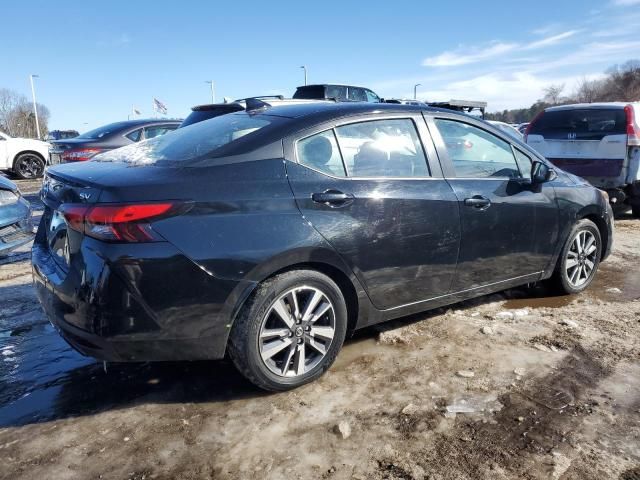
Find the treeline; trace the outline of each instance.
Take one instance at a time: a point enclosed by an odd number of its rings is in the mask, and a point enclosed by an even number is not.
[[[616,101],[640,101],[640,60],[631,60],[621,65],[616,65],[607,70],[604,78],[597,80],[584,80],[576,87],[575,91],[566,96],[563,95],[565,85],[552,85],[545,89],[545,96],[528,108],[505,110],[503,112],[487,113],[486,118],[490,120],[496,120],[511,123],[520,123],[529,122],[540,111],[550,106],[574,103],[609,102]]]
[[[9,89],[4,88],[0,88],[0,131],[14,137],[37,138],[37,132],[33,104],[27,97]],[[43,138],[48,132],[48,124],[50,113],[47,107],[37,102],[38,121],[40,128],[40,132]]]

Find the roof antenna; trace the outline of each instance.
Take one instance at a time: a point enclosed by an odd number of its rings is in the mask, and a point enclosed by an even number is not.
[[[251,111],[269,108],[271,105],[259,99],[255,98],[248,98],[245,100],[246,106],[246,111]]]

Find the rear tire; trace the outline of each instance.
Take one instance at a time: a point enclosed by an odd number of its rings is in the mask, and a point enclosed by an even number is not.
[[[21,179],[33,179],[42,177],[45,167],[45,162],[43,158],[34,153],[22,153],[17,156],[14,162],[13,171],[16,176]]]
[[[235,366],[246,378],[260,388],[271,391],[283,391],[295,388],[317,379],[331,366],[343,344],[347,328],[347,309],[343,294],[335,282],[322,273],[312,270],[295,270],[280,274],[263,282],[244,306],[233,326],[229,339],[228,352]]]
[[[597,271],[600,262],[602,249],[602,242],[600,232],[596,225],[588,219],[582,219],[575,224],[560,254],[551,282],[552,287],[558,294],[576,294],[585,290],[593,280]]]

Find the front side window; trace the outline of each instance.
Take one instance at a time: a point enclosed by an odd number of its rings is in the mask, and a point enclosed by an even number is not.
[[[533,163],[531,157],[530,157],[519,150],[514,148],[517,163],[523,178],[531,178],[532,164]]]
[[[413,121],[409,119],[388,119],[384,120],[369,121],[345,125],[336,128],[336,133],[348,175],[355,177],[425,177],[429,176],[426,158]]]
[[[484,130],[466,123],[445,119],[435,119],[436,125],[442,137],[457,178],[480,178],[497,177],[520,178],[521,175],[511,147],[509,143]]]
[[[339,176],[343,177],[346,175],[340,153],[333,130],[329,130],[306,138],[299,141],[296,146],[298,161],[302,164],[314,169],[333,176]]]
[[[368,102],[373,103],[379,103],[381,100],[375,93],[370,90],[365,90],[367,103]]]

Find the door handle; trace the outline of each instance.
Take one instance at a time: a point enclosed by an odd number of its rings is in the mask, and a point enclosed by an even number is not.
[[[463,205],[473,207],[477,209],[483,209],[483,210],[487,208],[491,205],[491,201],[487,198],[479,195],[477,195],[470,198],[466,198]]]
[[[352,194],[344,193],[340,191],[336,190],[328,190],[321,193],[314,193],[310,196],[314,202],[319,203],[326,204],[332,206],[343,206],[352,202],[355,198]]]

